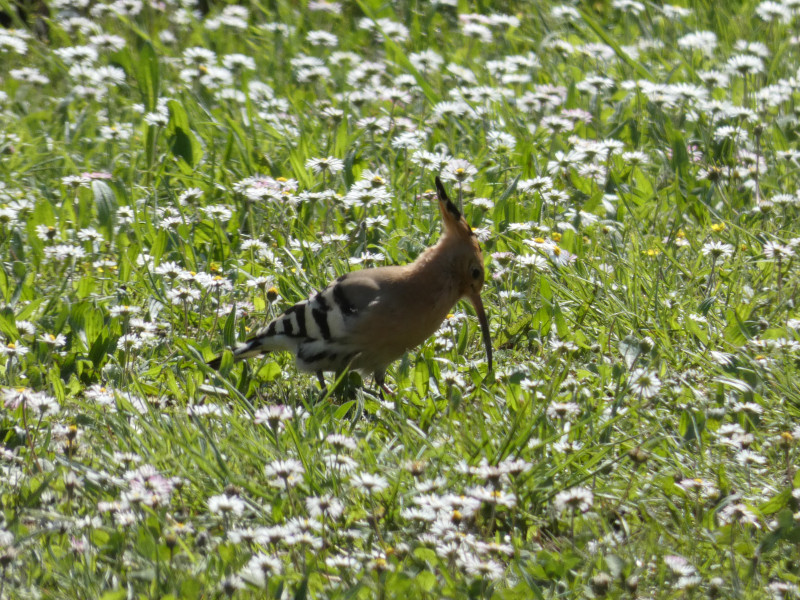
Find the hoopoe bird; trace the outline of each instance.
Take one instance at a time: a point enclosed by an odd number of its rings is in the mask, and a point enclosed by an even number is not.
[[[324,372],[333,371],[339,373],[349,368],[367,374],[372,373],[379,389],[391,394],[384,381],[387,367],[407,351],[420,345],[438,329],[456,303],[463,298],[469,299],[475,310],[481,327],[489,370],[492,371],[492,350],[489,326],[480,294],[485,278],[482,252],[474,233],[458,209],[449,199],[440,179],[435,180],[439,206],[444,226],[443,234],[435,245],[428,248],[411,264],[363,269],[340,276],[320,292],[286,310],[248,340],[232,350],[235,361],[279,350],[294,353],[297,370],[316,373],[321,386],[325,389]],[[217,370],[222,360],[220,355],[207,364]]]

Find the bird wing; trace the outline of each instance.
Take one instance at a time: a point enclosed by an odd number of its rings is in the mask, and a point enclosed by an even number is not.
[[[381,288],[379,281],[373,276],[358,275],[363,271],[357,271],[340,277],[320,292],[286,310],[234,351],[236,359],[246,358],[275,350],[286,350],[295,353],[298,367],[302,370],[311,371],[339,370],[345,367],[363,350],[362,345],[354,336],[359,330],[358,323],[369,316],[370,310],[379,304]]]

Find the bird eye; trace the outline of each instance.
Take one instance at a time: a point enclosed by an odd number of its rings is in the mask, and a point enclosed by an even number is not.
[[[479,279],[482,274],[482,270],[476,267],[472,271],[472,277],[475,279]]]

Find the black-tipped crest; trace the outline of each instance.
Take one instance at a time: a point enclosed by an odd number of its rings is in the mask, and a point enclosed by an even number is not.
[[[449,198],[443,185],[438,175],[435,179],[437,194],[439,201],[444,204],[447,210],[457,221],[463,218],[462,214]]]
[[[323,371],[340,372],[349,368],[373,371],[377,385],[383,388],[386,366],[435,332],[446,314],[459,299],[468,299],[473,306],[481,328],[489,370],[494,368],[489,324],[480,294],[485,278],[483,256],[477,238],[458,207],[450,199],[440,178],[436,176],[435,184],[443,228],[439,241],[427,249],[412,264],[361,270],[340,277],[319,293],[289,308],[244,343],[208,362],[209,368],[228,370],[232,362],[279,350],[293,352],[300,371],[315,372],[324,389]],[[427,300],[433,295],[437,296],[435,303]]]
[[[465,235],[469,237],[473,237],[474,233],[462,214],[453,202],[449,198],[443,184],[437,175],[435,182],[440,210],[446,231],[459,235]]]

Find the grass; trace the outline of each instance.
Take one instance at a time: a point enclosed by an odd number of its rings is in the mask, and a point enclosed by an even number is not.
[[[49,14],[9,12],[13,29],[0,29],[0,322],[3,401],[0,410],[0,597],[17,598],[688,598],[798,597],[798,405],[798,181],[796,11],[773,2],[693,3],[679,8],[623,1],[569,5],[543,3],[357,2],[306,6],[279,0],[191,11],[176,4],[99,3],[87,10],[51,2]],[[476,318],[463,302],[433,338],[389,367],[394,396],[383,401],[366,381],[349,396],[322,399],[314,376],[296,372],[291,355],[277,354],[211,371],[204,363],[337,276],[356,268],[410,262],[439,236],[440,224],[430,189],[439,173],[483,243],[487,274],[483,295],[492,330],[496,370],[488,372]]]

